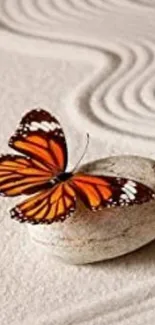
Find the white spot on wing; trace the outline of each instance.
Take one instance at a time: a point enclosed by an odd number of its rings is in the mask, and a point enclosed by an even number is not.
[[[127,183],[133,187],[136,187],[136,183],[133,181],[129,180]]]
[[[136,188],[132,186],[128,181],[124,186],[124,188],[128,189],[131,193],[136,194],[137,192]]]
[[[37,122],[32,122],[29,126],[29,130],[34,131],[38,130],[38,129],[40,126],[41,125]]]
[[[128,198],[127,194],[123,193],[125,194],[121,194],[120,197],[122,200],[128,200]]]
[[[59,124],[54,122],[53,122],[49,124],[50,128],[50,130],[54,131],[56,128],[59,129],[61,128]]]
[[[51,131],[50,130],[50,123],[46,121],[43,121],[39,123],[39,128],[47,132]]]
[[[45,121],[39,122],[33,121],[29,126],[29,130],[32,131],[38,131],[36,130],[40,129],[46,132],[53,131],[57,128],[60,129],[60,128],[59,124],[58,124],[54,122],[48,123],[50,122]],[[25,126],[28,127],[28,125]]]
[[[123,186],[122,191],[126,194],[122,194],[121,197],[122,198],[126,200],[129,199],[130,200],[134,200],[135,199],[135,195],[131,192],[130,191],[128,188],[124,187]],[[126,197],[127,198],[124,197],[125,195]]]

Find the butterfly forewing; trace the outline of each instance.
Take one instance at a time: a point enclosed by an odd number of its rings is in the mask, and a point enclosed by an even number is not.
[[[16,155],[6,155],[0,157],[0,194],[6,196],[14,196],[24,194],[29,194],[37,192],[41,186],[47,182],[51,179],[51,171],[42,164],[37,161],[33,159]]]
[[[0,157],[0,195],[12,196],[24,194],[32,194],[39,191],[42,186],[51,180],[66,168],[67,160],[67,151],[64,133],[59,123],[56,118],[52,116],[47,112],[41,109],[36,109],[27,113],[23,118],[15,134],[10,138],[9,144],[12,148],[22,153],[27,155],[27,157],[14,155],[6,155]]]
[[[9,142],[10,147],[22,153],[27,155],[33,159],[35,159],[44,164],[47,168],[51,170],[53,176],[60,172],[64,171],[66,167],[67,163],[67,150],[65,138],[64,133],[59,123],[56,118],[46,111],[39,109],[34,109],[26,114],[22,119],[20,123],[19,127],[16,132],[11,138]]]

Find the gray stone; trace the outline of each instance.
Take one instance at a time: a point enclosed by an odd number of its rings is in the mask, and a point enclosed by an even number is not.
[[[84,264],[113,258],[131,252],[152,241],[155,237],[155,200],[139,205],[107,208],[97,212],[87,210],[80,200],[77,201],[77,209],[73,216],[63,222],[59,222],[48,225],[35,225],[27,224],[31,237],[35,243],[39,243],[51,250],[51,254],[61,258],[68,263],[77,264]],[[93,174],[115,176],[126,177],[141,182],[155,190],[155,161],[145,158],[134,156],[116,156],[92,162],[83,166],[80,170],[86,172]]]

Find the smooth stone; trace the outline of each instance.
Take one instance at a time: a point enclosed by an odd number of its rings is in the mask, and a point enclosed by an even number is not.
[[[114,258],[133,251],[150,242],[155,238],[155,200],[139,205],[120,207],[105,208],[101,211],[95,212],[89,211],[78,199],[76,212],[69,218],[62,222],[56,222],[50,225],[34,225],[28,224],[28,229],[32,239],[35,243],[39,243],[51,251],[51,254],[60,258],[69,263],[76,264],[84,264]],[[80,170],[89,173],[101,175],[117,176],[129,178],[141,182],[155,190],[155,161],[145,158],[134,156],[115,156],[89,163],[84,165]]]

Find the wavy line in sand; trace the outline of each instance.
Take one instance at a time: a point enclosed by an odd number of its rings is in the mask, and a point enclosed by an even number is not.
[[[10,1],[6,1],[2,8],[3,10],[2,21],[7,28],[22,35],[27,35],[52,42],[64,44],[69,46],[76,49],[83,48],[87,49],[89,57],[95,51],[97,55],[97,60],[94,59],[95,72],[76,88],[74,93],[69,96],[66,100],[67,111],[69,106],[74,108],[71,116],[70,111],[68,113],[80,128],[85,120],[85,127],[92,130],[96,136],[102,136],[103,130],[111,131],[115,131],[121,134],[128,134],[145,138],[155,138],[155,132],[153,119],[154,117],[154,76],[155,46],[153,42],[139,42],[139,44],[120,42],[112,44],[106,42],[98,45],[92,44],[86,44],[86,41],[82,40],[76,42],[68,37],[67,40],[59,38],[51,33],[51,29],[37,29],[43,24],[40,20],[41,10],[38,15],[38,7],[34,4],[40,5],[40,1],[33,3],[29,0],[26,2],[20,2],[16,0],[16,6],[9,7]],[[102,54],[103,58],[102,62],[98,62],[98,53]],[[58,1],[59,5],[65,1]],[[32,9],[33,5],[35,8],[34,12]]]
[[[148,103],[142,98],[143,90],[148,81],[150,83],[155,60],[155,55],[153,46],[151,43],[143,44],[118,44],[104,44],[104,48],[103,51],[110,57],[111,55],[111,61],[109,64],[109,69],[106,70],[102,67],[87,81],[78,87],[72,97],[68,98],[71,107],[75,107],[73,119],[77,121],[80,116],[80,124],[83,118],[92,120],[91,130],[94,125],[94,131],[101,135],[104,128],[108,129],[112,131],[117,131],[124,134],[128,134],[151,138],[155,138],[154,118],[155,114],[154,105],[154,85],[152,84],[152,94],[152,100]],[[116,57],[118,58],[116,66]]]
[[[155,7],[155,3],[151,0],[97,0],[43,0],[26,0],[28,1],[20,0],[4,0],[6,1],[0,0],[0,5],[1,9],[2,19],[6,19],[9,18],[7,22],[9,26],[12,23],[23,25],[26,24],[28,29],[29,29],[33,26],[37,25],[42,27],[42,29],[47,28],[47,26],[52,26],[55,24],[61,23],[61,21],[68,20],[77,20],[78,23],[79,19],[91,19],[97,17],[103,19],[103,15],[106,10],[115,11],[119,11],[128,12],[128,10],[134,11],[136,10],[138,14],[142,11],[143,12],[150,11],[148,12],[154,11]],[[45,22],[46,26],[43,25]],[[28,27],[28,23],[30,24]]]
[[[79,1],[73,0],[47,0],[43,1],[39,0],[35,2],[35,7],[39,9],[47,17],[51,19],[55,16],[59,19],[63,20],[65,19],[86,18],[90,18],[96,16],[102,17],[103,13],[107,10],[120,12],[120,10],[125,11],[131,10],[132,11],[136,10],[138,12],[142,10],[142,12],[148,10],[149,12],[155,9],[155,3],[151,0],[113,0],[77,0]]]
[[[154,10],[155,8],[155,3],[151,0],[95,0],[97,1],[91,0],[85,0],[87,3],[93,7],[96,7],[100,9],[101,10],[108,9],[112,9],[110,10],[117,8],[127,10],[125,9],[138,10],[147,10],[145,9]]]

